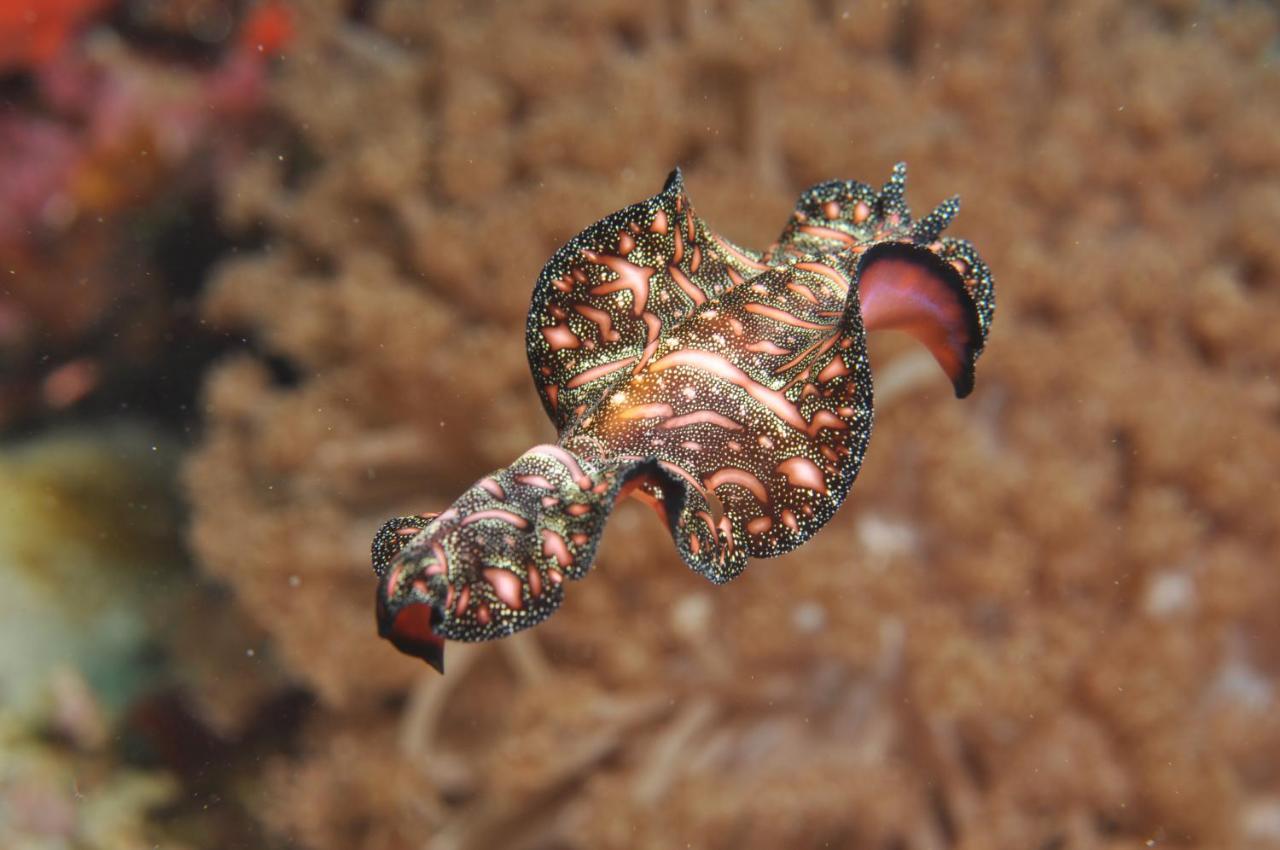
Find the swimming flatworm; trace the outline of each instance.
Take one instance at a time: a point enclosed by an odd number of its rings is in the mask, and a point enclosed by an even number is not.
[[[567,582],[588,574],[607,517],[621,498],[632,496],[654,507],[687,565],[716,584],[737,577],[751,557],[772,557],[797,548],[829,521],[854,482],[871,433],[874,405],[866,333],[900,329],[925,344],[962,398],[968,395],[994,313],[994,281],[970,243],[941,235],[959,210],[958,198],[948,199],[923,219],[913,220],[904,199],[906,165],[898,164],[881,190],[856,181],[824,181],[803,193],[778,242],[762,254],[734,245],[696,216],[677,168],[658,195],[608,216],[577,235],[553,255],[538,278],[526,324],[526,345],[534,383],[559,436],[557,443],[533,447],[507,467],[482,478],[444,512],[391,519],[373,541],[378,633],[443,672],[444,642],[499,638],[536,624],[560,606]]]

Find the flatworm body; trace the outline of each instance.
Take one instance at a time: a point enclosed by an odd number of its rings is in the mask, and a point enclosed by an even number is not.
[[[677,169],[657,196],[612,214],[579,234],[550,258],[537,281],[525,330],[533,380],[559,435],[557,443],[532,448],[506,468],[483,478],[443,513],[391,519],[377,534],[373,547],[379,633],[442,671],[445,640],[475,641],[501,637],[540,622],[560,605],[566,583],[588,573],[607,517],[623,496],[637,497],[658,511],[687,565],[716,584],[741,573],[749,558],[777,556],[802,544],[830,520],[854,482],[872,430],[873,396],[865,334],[881,329],[908,332],[928,347],[962,398],[968,394],[994,312],[994,284],[988,269],[969,242],[940,235],[960,208],[955,198],[914,222],[904,200],[906,167],[900,163],[880,191],[857,181],[824,182],[804,192],[778,242],[762,254],[731,244],[695,214]]]

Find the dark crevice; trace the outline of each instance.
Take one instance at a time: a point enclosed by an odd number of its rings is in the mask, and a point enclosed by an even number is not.
[[[348,20],[359,24],[368,25],[373,21],[377,4],[376,0],[349,0],[347,15]]]
[[[1213,344],[1200,333],[1191,328],[1187,328],[1184,333],[1187,343],[1196,359],[1213,370],[1222,366],[1223,357],[1221,353],[1214,348]]]
[[[705,141],[697,136],[689,136],[678,149],[676,157],[676,162],[685,173],[695,170],[704,160],[706,153],[707,145]]]
[[[1104,813],[1096,813],[1094,820],[1094,825],[1096,831],[1100,837],[1118,837],[1122,832],[1123,827],[1120,821],[1112,815]]]
[[[962,734],[958,736],[959,748],[958,754],[962,764],[978,789],[985,790],[990,787],[991,775],[979,749],[968,737]]]
[[[301,689],[290,689],[260,706],[249,726],[232,739],[217,734],[204,723],[192,697],[178,688],[158,691],[134,704],[127,714],[122,742],[128,764],[167,769],[181,781],[183,792],[151,814],[155,821],[181,831],[197,830],[208,846],[238,847],[261,846],[266,838],[259,823],[235,795],[224,795],[227,789],[249,780],[263,759],[297,754],[299,736],[315,704],[314,698]]]
[[[824,850],[839,850],[839,848],[854,848],[862,845],[858,840],[858,834],[848,827],[833,828],[830,832],[821,833],[816,837],[813,846],[824,848]]]
[[[928,800],[931,813],[947,846],[955,846],[958,842],[958,831],[957,826],[950,812],[942,789],[936,785],[929,788],[928,793]]]
[[[889,55],[904,71],[914,71],[918,62],[921,45],[919,40],[921,31],[917,20],[918,14],[911,0],[903,0],[899,17],[889,40]]]
[[[742,69],[730,63],[707,63],[697,77],[699,81],[699,94],[716,106],[722,107],[723,114],[727,117],[728,126],[721,127],[721,137],[736,154],[746,155],[759,135],[756,131],[757,120],[755,98],[755,86],[751,77],[745,75]]]
[[[643,24],[640,20],[633,18],[626,18],[615,23],[614,30],[615,39],[625,53],[635,55],[643,52],[647,44],[648,36]]]
[[[275,387],[283,389],[293,388],[299,385],[302,379],[302,374],[292,361],[282,356],[269,352],[259,352],[257,356],[268,372]]]
[[[288,193],[298,191],[319,168],[321,159],[303,134],[294,128],[281,128],[280,138],[273,146],[282,163],[281,182],[282,189]]]
[[[511,104],[508,113],[508,122],[511,128],[518,128],[525,123],[533,111],[532,107],[533,101],[529,94],[518,86],[510,86]]]
[[[1113,433],[1111,442],[1114,447],[1116,470],[1115,500],[1111,508],[1115,511],[1128,511],[1129,501],[1137,482],[1137,474],[1134,461],[1135,451],[1132,436],[1124,429],[1118,429]]]
[[[24,109],[37,108],[38,101],[35,90],[34,79],[29,73],[14,71],[10,70],[0,73],[0,108],[14,108],[20,106]]]
[[[804,156],[792,154],[784,150],[780,158],[781,162],[780,170],[784,184],[797,194],[804,188],[813,184],[810,173],[812,166]]]
[[[1018,322],[1026,330],[1037,328],[1051,331],[1061,329],[1065,321],[1064,311],[1052,301],[1044,298],[1038,299],[1030,298],[1025,303],[1018,305]]]
[[[1239,267],[1238,277],[1247,291],[1251,293],[1257,293],[1266,290],[1273,278],[1265,261],[1251,256],[1245,255]]]
[[[260,232],[231,235],[217,222],[216,201],[210,193],[199,193],[178,205],[165,206],[124,231],[115,258],[146,255],[152,259],[135,284],[117,286],[118,293],[94,323],[70,339],[37,346],[38,361],[14,360],[5,364],[7,373],[32,375],[32,393],[39,393],[40,382],[67,364],[83,363],[93,377],[93,387],[85,397],[68,406],[47,407],[35,397],[23,408],[23,418],[5,423],[6,436],[14,436],[53,422],[95,421],[122,413],[141,415],[161,424],[190,428],[197,419],[195,403],[208,365],[223,353],[240,344],[237,338],[209,331],[200,319],[198,303],[214,267],[222,259],[239,251],[259,251],[263,240]],[[100,273],[112,274],[113,257],[109,257]]]
[[[121,3],[107,19],[110,27],[128,43],[131,50],[171,64],[208,69],[218,63],[229,44],[235,43],[237,31],[243,19],[244,9],[211,4],[203,13],[191,15],[181,13],[177,4]]]
[[[683,0],[667,0],[667,15],[669,23],[669,30],[673,40],[680,42],[685,40],[688,34],[688,17],[690,13],[690,5]]]
[[[315,246],[308,246],[313,249],[298,253],[299,265],[297,271],[302,276],[325,278],[332,278],[337,275],[339,268],[337,260],[328,253],[324,253]]]
[[[1181,5],[1170,3],[1156,3],[1147,5],[1141,8],[1149,20],[1152,29],[1171,34],[1180,34],[1185,32],[1195,17],[1203,11],[1195,4]]]

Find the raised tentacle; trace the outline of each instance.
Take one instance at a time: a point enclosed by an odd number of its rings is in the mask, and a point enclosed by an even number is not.
[[[882,188],[879,194],[879,208],[882,215],[887,218],[895,216],[900,216],[903,223],[909,222],[910,215],[905,196],[907,173],[907,167],[905,162],[900,162],[894,165],[889,178]]]
[[[916,222],[911,229],[911,238],[918,244],[927,245],[937,240],[939,236],[951,223],[960,210],[960,196],[953,196],[943,202],[925,217]]]

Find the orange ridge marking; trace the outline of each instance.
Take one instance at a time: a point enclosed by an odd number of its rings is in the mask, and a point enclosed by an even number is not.
[[[725,484],[735,484],[746,488],[761,503],[766,505],[769,501],[769,494],[763,483],[753,474],[737,467],[723,467],[703,477],[704,484],[710,489],[714,490]]]
[[[817,374],[820,381],[825,382],[849,374],[849,370],[841,357],[837,355]]]
[[[516,476],[514,480],[523,485],[548,490],[554,490],[555,486],[547,479],[543,476],[534,474]]]
[[[794,292],[812,303],[816,305],[819,301],[810,288],[804,285],[793,282],[788,282],[785,287]]]
[[[838,338],[833,335],[813,343],[790,361],[776,368],[773,374],[780,374],[797,365],[810,357],[816,357],[822,355],[834,345]],[[804,376],[807,372],[788,382],[787,388]]]
[[[486,509],[466,516],[461,522],[462,527],[479,521],[493,519],[503,521],[521,529],[527,528],[529,524],[528,520],[510,511],[499,509]]]
[[[790,349],[783,348],[768,340],[762,340],[764,339],[745,345],[745,350],[757,353],[762,353],[770,355],[786,355],[792,353]]]
[[[639,405],[624,409],[615,414],[615,418],[619,420],[662,418],[670,417],[674,411],[670,404],[659,402]]]
[[[854,245],[855,241],[852,237],[845,233],[836,229],[815,225],[806,225],[797,226],[797,230],[808,235],[840,242],[842,244],[850,246]]]
[[[578,349],[581,344],[580,338],[565,324],[555,324],[548,327],[542,328],[541,332],[549,345],[552,351],[564,349]]]
[[[753,259],[744,253],[741,249],[734,245],[724,238],[716,234],[714,237],[715,241],[727,252],[736,258],[745,265],[751,268],[761,271],[765,271],[770,268],[765,264]]]
[[[717,412],[710,410],[697,410],[667,419],[658,426],[662,429],[669,430],[693,424],[708,424],[715,425],[728,430],[741,430],[743,425]]]
[[[496,596],[509,608],[518,610],[523,609],[522,586],[518,577],[508,570],[497,568],[483,568],[482,574],[487,583],[492,587]]]
[[[568,388],[575,388],[608,374],[631,365],[637,358],[633,356],[625,359],[605,363],[583,371],[568,380],[565,385]]]
[[[558,445],[550,444],[544,444],[535,447],[526,452],[525,456],[532,454],[539,454],[553,458],[565,467],[577,486],[584,491],[592,487],[592,479],[583,470],[573,455]]]
[[[749,375],[720,355],[698,350],[683,349],[672,352],[651,364],[651,371],[658,372],[678,366],[687,366],[714,375],[742,389],[781,419],[786,424],[796,430],[812,436],[820,429],[806,421],[795,405],[780,392],[769,388],[752,379]],[[841,427],[846,427],[841,421]]]
[[[820,324],[801,319],[783,310],[764,304],[752,302],[745,305],[743,309],[748,312],[763,316],[783,324],[805,329],[822,330],[829,330],[833,327],[828,324]]]
[[[642,316],[648,332],[648,343],[642,352],[633,369],[632,374],[637,374],[644,369],[656,351],[660,342],[659,335],[661,328],[661,320],[654,314],[646,311]]]
[[[824,475],[815,463],[802,456],[796,456],[779,463],[775,470],[784,475],[789,484],[823,493],[828,493]]]
[[[687,295],[692,299],[695,305],[699,305],[705,303],[707,299],[703,292],[675,265],[673,264],[668,266],[668,272],[672,279],[680,288]]]
[[[847,293],[849,288],[848,284],[840,274],[828,266],[822,263],[810,262],[801,262],[795,264],[795,268],[814,273],[820,275],[836,284],[842,294]]]
[[[553,557],[562,569],[573,563],[573,558],[563,537],[559,534],[549,529],[543,529],[543,554],[547,557]],[[560,583],[554,570],[549,570],[549,575],[554,583]]]
[[[600,295],[609,294],[626,289],[632,293],[632,310],[637,317],[644,312],[650,289],[650,281],[656,269],[646,266],[640,266],[621,257],[599,253],[589,250],[583,250],[583,256],[593,263],[606,267],[617,275],[617,279],[599,284],[590,290],[591,294]]]
[[[607,342],[614,342],[620,340],[620,334],[612,326],[612,318],[608,312],[583,304],[574,304],[573,310],[597,325],[602,341]]]

